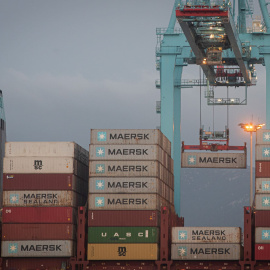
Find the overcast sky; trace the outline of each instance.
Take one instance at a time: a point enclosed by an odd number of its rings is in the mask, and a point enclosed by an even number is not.
[[[155,128],[160,125],[159,115],[155,113],[156,101],[160,99],[159,90],[155,88],[155,80],[160,78],[155,68],[156,27],[167,27],[173,6],[174,0],[139,0],[135,1],[119,0],[75,0],[48,0],[44,1],[28,0],[0,0],[0,74],[4,100],[7,124],[7,140],[12,141],[75,141],[87,149],[90,142],[90,128]],[[248,105],[231,107],[229,111],[229,125],[232,145],[243,145],[244,141],[249,141],[249,135],[245,133],[236,125],[241,122],[251,121],[252,114],[255,121],[265,122],[265,67],[257,66],[259,80],[257,86],[248,89]],[[188,144],[199,144],[198,134],[200,126],[199,95],[199,88],[182,89],[182,139]],[[215,108],[215,130],[223,130],[227,122],[227,108]],[[202,122],[206,128],[212,128],[213,118],[213,108],[205,105],[207,100],[203,99]],[[184,70],[183,78],[199,78],[199,66],[192,66]],[[230,88],[230,97],[244,97],[244,88]],[[227,91],[222,89],[219,97],[227,97]]]

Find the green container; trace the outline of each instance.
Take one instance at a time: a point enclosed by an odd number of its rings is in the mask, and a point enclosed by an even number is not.
[[[159,243],[159,228],[155,227],[88,227],[88,243]]]

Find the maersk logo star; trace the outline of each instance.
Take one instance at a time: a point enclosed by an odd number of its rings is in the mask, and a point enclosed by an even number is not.
[[[270,191],[270,181],[262,181],[262,190],[265,191]]]
[[[178,239],[181,240],[186,240],[187,238],[187,231],[179,230],[178,233]]]
[[[105,173],[105,165],[103,164],[97,164],[96,167],[96,173],[102,173],[100,174]]]
[[[262,230],[262,240],[270,240],[270,230]]]
[[[95,200],[95,206],[98,207],[104,207],[104,201],[105,201],[104,197],[96,197]]]
[[[192,155],[189,155],[188,158],[188,165],[196,165],[196,156]]]
[[[103,147],[96,147],[96,157],[105,157],[105,148]]]
[[[105,186],[105,181],[103,180],[96,180],[96,190],[104,190]]]
[[[270,141],[270,133],[268,132],[264,132],[263,135],[263,141]]]
[[[9,254],[14,253],[12,254],[17,253],[18,249],[18,244],[16,243],[10,243],[8,247],[8,252]]]
[[[10,203],[14,204],[18,204],[19,202],[19,195],[17,194],[10,194]]]
[[[179,246],[178,249],[178,255],[182,257],[185,256],[187,256],[187,248],[184,246]]]
[[[270,197],[263,197],[262,200],[262,206],[268,206],[269,208],[270,204]]]
[[[270,148],[263,148],[262,152],[262,156],[265,157],[270,157]]]
[[[106,141],[107,135],[107,133],[105,132],[98,132],[97,135],[97,140],[100,141]]]

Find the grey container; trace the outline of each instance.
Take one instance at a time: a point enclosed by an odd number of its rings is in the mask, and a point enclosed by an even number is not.
[[[150,177],[159,178],[163,181],[169,183],[168,185],[171,187],[173,183],[173,174],[167,170],[164,166],[157,161],[89,161],[89,176],[92,177]]]
[[[2,241],[1,250],[1,256],[4,257],[71,257],[75,255],[74,248],[75,242],[68,240],[32,240],[30,241]]]
[[[174,260],[240,260],[241,256],[241,249],[240,244],[184,244],[171,244],[171,259]]]
[[[172,227],[172,243],[196,243],[194,244],[201,243],[228,243],[241,244],[241,229],[238,227]]]
[[[71,157],[38,157],[4,157],[4,173],[10,174],[14,173],[59,173],[74,174],[86,180],[88,179],[88,166],[75,159]]]
[[[8,207],[16,206],[17,207],[27,207],[40,206],[38,207],[55,206],[76,207],[84,204],[86,200],[84,197],[77,193],[72,191],[57,191],[53,190],[49,191],[48,190],[42,191],[26,191],[28,190],[23,191],[19,190],[20,191],[3,191],[3,206]]]
[[[89,156],[91,161],[96,160],[136,160],[155,160],[159,161],[162,165],[170,171],[173,172],[173,161],[171,157],[158,145],[91,145],[89,150],[90,156]]]
[[[270,145],[268,144],[256,144],[255,147],[255,160],[258,161],[270,161]]]
[[[270,194],[255,194],[255,209],[258,210],[270,210]]]
[[[181,162],[181,166],[184,168],[246,168],[246,153],[219,153],[215,152],[211,153],[207,152],[183,152],[182,155]]]
[[[270,178],[256,178],[255,181],[255,192],[258,194],[268,194],[266,193],[270,194]]]
[[[90,142],[92,144],[106,144],[110,145],[117,144],[132,144],[143,145],[148,144],[152,145],[157,144],[161,146],[164,150],[166,152],[171,156],[171,143],[161,131],[157,129],[91,129],[91,133]]]
[[[255,227],[255,243],[259,244],[263,244],[264,243],[269,244],[270,242],[270,227]]]
[[[75,142],[6,142],[5,147],[5,157],[32,157],[36,156],[37,157],[41,156],[46,157],[72,157],[80,161],[86,165],[88,164],[89,156],[88,151],[83,148]]]
[[[160,210],[162,206],[166,206],[171,208],[171,204],[166,200],[160,196],[155,194],[89,194],[88,201],[88,206],[89,210]]]
[[[266,145],[266,144],[270,145],[270,130],[262,129],[261,129],[256,132],[256,144],[262,144]]]

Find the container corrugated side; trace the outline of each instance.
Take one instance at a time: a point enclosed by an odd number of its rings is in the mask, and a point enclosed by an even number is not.
[[[241,243],[241,229],[238,227],[172,227],[172,243],[227,243]]]
[[[75,142],[5,142],[5,157],[37,157],[41,156],[46,157],[73,157],[86,165],[88,164],[89,155],[88,151],[83,148]]]
[[[182,154],[181,163],[181,167],[186,168],[241,168],[246,168],[246,153],[219,153],[215,152],[211,153],[203,152],[183,152]]]
[[[88,210],[88,226],[97,227],[102,226],[106,227],[111,226],[117,227],[124,226],[149,226],[156,227],[160,226],[160,212],[156,210],[157,211],[142,210],[138,211],[134,210],[124,210],[118,211],[112,210],[101,210],[103,211],[95,210]]]
[[[119,160],[117,161],[124,160],[155,160],[159,161],[162,165],[172,172],[171,163],[172,163],[171,158],[159,145],[90,145],[89,154],[89,158],[91,161],[98,160],[100,161],[105,160]]]
[[[77,218],[77,209],[70,207],[4,207],[2,213],[2,223],[29,223],[33,224],[48,223],[57,223],[55,224],[63,223],[67,223],[76,224]]]
[[[270,145],[268,144],[256,144],[255,147],[255,160],[258,161],[270,161]]]
[[[270,244],[270,226],[268,227],[255,227],[255,243],[262,244],[260,243],[265,243]]]
[[[255,193],[259,194],[264,193],[270,193],[270,178],[256,178],[255,181]]]
[[[169,181],[171,187],[172,182],[173,174],[169,171],[157,161],[89,161],[89,176],[92,177],[151,177],[160,178],[163,182]]]
[[[154,194],[89,194],[88,201],[88,209],[91,210],[160,210],[162,206],[170,207],[170,203],[163,198],[158,195]]]
[[[270,161],[255,161],[255,174],[256,178],[270,178]]]
[[[263,260],[270,261],[270,244],[255,244],[255,260]]]
[[[68,240],[31,240],[27,241],[2,241],[1,248],[1,253],[2,257],[70,257],[74,256],[74,248],[75,242]]]
[[[30,173],[28,174],[35,173],[53,173],[74,174],[84,179],[88,179],[88,167],[80,162],[73,158],[65,157],[4,157],[4,173],[8,174],[23,173]]]
[[[71,224],[2,224],[2,240],[6,241],[23,240],[76,240],[76,234],[75,225]]]
[[[157,144],[161,146],[170,156],[171,152],[171,143],[161,131],[157,129],[91,129],[91,133],[90,142],[92,144],[107,144],[111,145],[116,144],[127,144],[146,145],[151,144],[149,145]]]
[[[187,244],[181,243],[183,244],[171,244],[171,256],[172,260],[241,260],[241,253],[240,244]]]
[[[32,259],[26,258],[3,258],[2,269],[4,270],[17,269],[15,270],[42,269],[53,270],[57,269],[66,270],[69,264],[69,258],[48,258],[42,257],[44,258],[30,258]]]
[[[155,227],[88,227],[88,243],[159,243],[159,228]]]
[[[72,190],[82,194],[87,195],[88,182],[72,174],[3,174],[3,191],[14,190]]]
[[[270,210],[270,194],[255,194],[255,206],[256,210]]]
[[[61,191],[56,190],[48,191],[49,190],[41,191],[18,190],[16,191],[3,191],[3,206],[8,207],[17,206],[30,207],[28,206],[44,207],[67,206],[76,207],[82,205],[86,202],[86,198],[79,194],[73,191]]]
[[[127,244],[121,243],[119,244],[88,244],[87,257],[88,260],[158,260],[158,244]]]
[[[267,145],[266,144],[270,145],[270,130],[262,129],[260,129],[256,131],[256,144],[263,144]]]
[[[255,212],[254,210],[255,227],[270,227],[270,210],[256,210]]]

